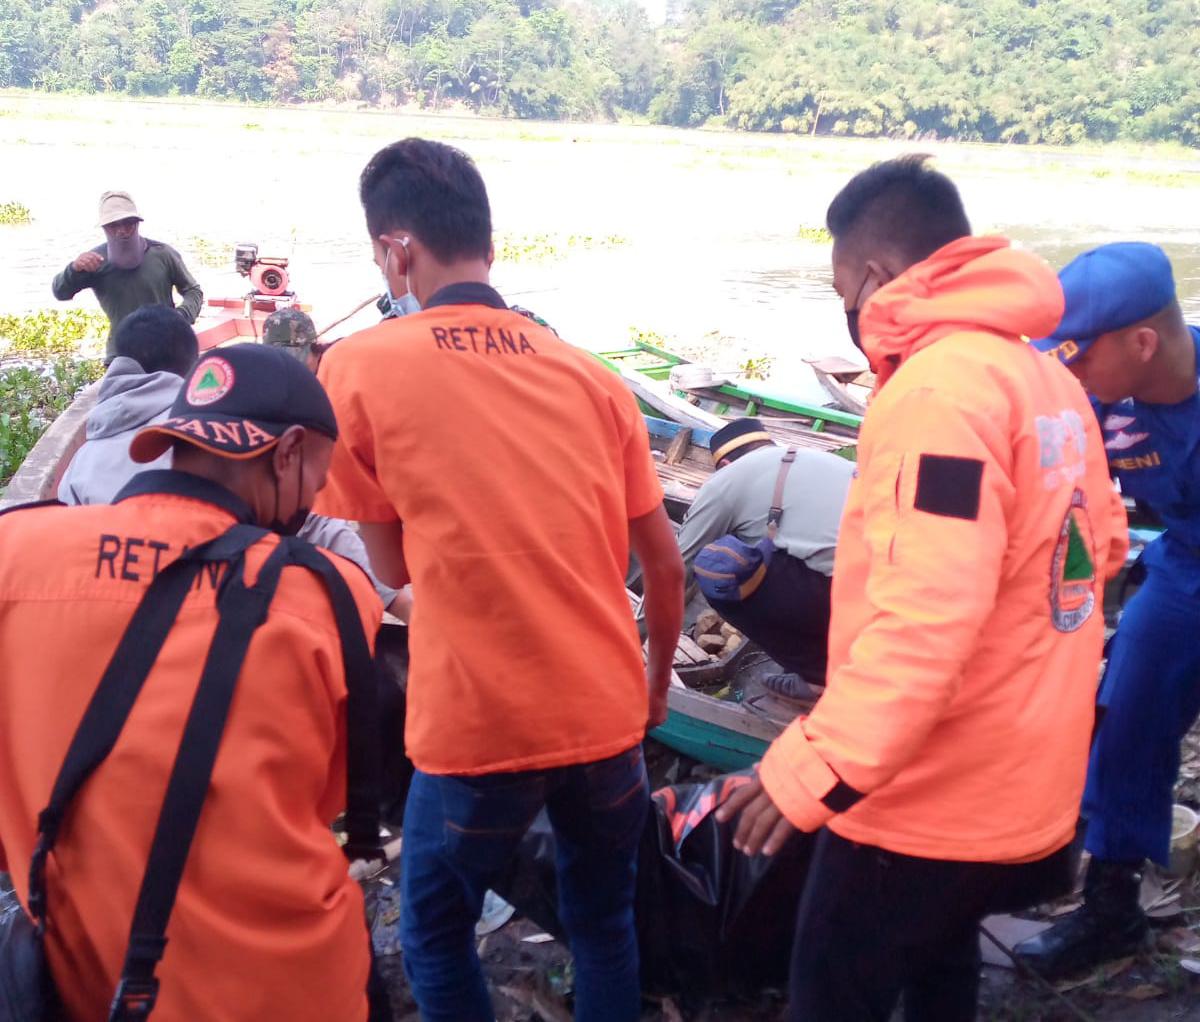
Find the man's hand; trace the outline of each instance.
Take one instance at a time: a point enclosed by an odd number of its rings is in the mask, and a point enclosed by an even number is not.
[[[768,856],[776,854],[796,830],[775,805],[756,775],[751,782],[736,789],[717,811],[716,816],[718,822],[724,823],[741,814],[734,840],[734,848],[748,856],[753,856],[761,852]]]
[[[98,253],[92,251],[88,251],[83,253],[74,260],[71,267],[77,272],[87,272],[89,273],[98,271],[104,263],[104,258]]]

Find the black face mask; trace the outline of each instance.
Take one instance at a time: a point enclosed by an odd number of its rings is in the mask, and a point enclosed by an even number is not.
[[[859,308],[845,310],[847,329],[850,337],[853,343],[860,351],[864,351],[861,340],[859,328]]]
[[[279,482],[277,478],[276,483],[276,505],[273,519],[266,526],[271,531],[284,536],[295,536],[305,524],[311,509],[299,506],[286,521],[279,519]],[[301,460],[299,472],[298,491],[298,501],[303,491],[303,460]]]
[[[848,332],[855,347],[864,352],[859,327],[860,300],[870,275],[870,271],[868,270],[855,297],[854,307],[844,310],[846,318]]]

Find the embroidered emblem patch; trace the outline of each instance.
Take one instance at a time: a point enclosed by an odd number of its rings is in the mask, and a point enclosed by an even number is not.
[[[1073,491],[1068,512],[1064,519],[1053,555],[1050,594],[1052,621],[1056,630],[1066,633],[1077,631],[1091,616],[1095,607],[1095,566],[1093,556],[1094,540],[1088,512],[1086,495],[1078,488]]]
[[[223,358],[211,356],[200,363],[194,372],[188,387],[187,396],[188,403],[194,406],[205,406],[220,400],[230,391],[234,383],[235,375],[233,367]]]

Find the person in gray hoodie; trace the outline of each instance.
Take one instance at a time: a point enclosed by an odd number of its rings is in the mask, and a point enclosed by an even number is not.
[[[131,461],[127,450],[133,434],[142,427],[165,419],[183,381],[198,357],[198,342],[193,328],[173,310],[162,306],[146,306],[121,319],[114,334],[114,357],[100,385],[98,399],[86,422],[84,443],[73,457],[59,485],[58,498],[66,504],[108,504],[130,478],[142,470],[170,468],[170,454],[144,466]]]
[[[146,306],[123,318],[113,336],[115,355],[101,383],[97,403],[86,420],[85,441],[72,459],[60,483],[57,496],[64,504],[108,504],[133,476],[148,469],[171,468],[170,452],[150,463],[137,463],[128,455],[132,435],[145,426],[164,420],[182,384],[198,357],[198,342],[192,327],[174,311],[162,306]],[[364,544],[347,522],[310,514],[298,536],[357,563],[367,573],[389,612],[407,620],[407,597],[380,582],[372,571]]]

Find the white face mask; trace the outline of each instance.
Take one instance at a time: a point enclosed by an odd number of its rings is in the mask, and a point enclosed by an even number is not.
[[[401,317],[421,311],[420,304],[412,293],[409,284],[408,274],[406,272],[406,293],[399,297],[393,296],[387,271],[390,264],[391,249],[389,247],[385,261],[385,265],[383,273],[386,291],[386,297],[391,317]],[[408,239],[401,239],[401,243],[407,251]]]

